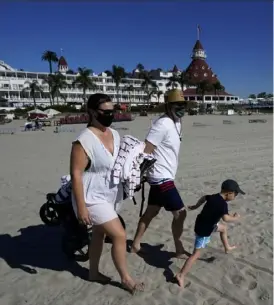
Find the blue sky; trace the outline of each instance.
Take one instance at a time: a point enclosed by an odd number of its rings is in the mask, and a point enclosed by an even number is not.
[[[60,48],[64,48],[64,55],[71,69],[76,69],[80,66],[85,66],[92,69],[97,73],[111,68],[113,64],[123,65],[129,72],[140,62],[148,69],[156,68],[171,69],[175,63],[181,69],[185,69],[191,61],[190,56],[194,44],[197,38],[197,23],[201,26],[201,41],[207,53],[207,61],[225,87],[228,92],[245,97],[250,93],[273,92],[273,40],[272,1],[220,2],[193,2],[185,1],[125,3],[127,2],[114,3],[114,1],[101,3],[85,2],[43,2],[37,3],[31,2],[11,3],[1,1],[0,5],[1,17],[1,37],[0,58],[15,68],[31,71],[48,71],[48,64],[40,61],[42,52],[47,49],[55,51],[60,55]]]

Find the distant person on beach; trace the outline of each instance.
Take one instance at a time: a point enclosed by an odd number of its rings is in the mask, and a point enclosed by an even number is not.
[[[235,199],[239,193],[245,194],[240,188],[237,182],[233,180],[225,180],[222,184],[220,193],[204,196],[200,198],[196,205],[188,207],[190,210],[194,210],[205,204],[200,214],[197,216],[194,230],[196,235],[193,254],[187,259],[181,270],[175,277],[180,287],[184,288],[184,278],[191,268],[192,266],[200,256],[202,249],[205,248],[210,241],[211,234],[214,232],[219,232],[221,240],[223,244],[226,253],[236,248],[235,246],[231,246],[228,242],[227,231],[226,225],[219,223],[221,219],[226,222],[234,222],[240,220],[240,215],[235,212],[233,216],[229,215],[227,202]]]
[[[150,188],[148,199],[148,205],[146,211],[140,219],[131,249],[131,253],[138,253],[141,249],[141,239],[153,218],[155,218],[162,207],[173,214],[173,219],[171,227],[175,245],[176,257],[183,258],[185,254],[190,255],[191,254],[186,252],[180,239],[183,232],[183,228],[186,215],[186,210],[183,202],[174,182],[178,167],[179,153],[182,136],[182,132],[181,119],[184,115],[186,102],[184,99],[182,90],[174,89],[169,91],[165,98],[165,114],[155,120],[150,129],[146,138],[146,146],[144,152],[148,153],[152,153],[153,157],[157,160],[152,169],[147,172],[147,177]]]
[[[109,128],[114,118],[114,108],[111,99],[108,95],[98,93],[90,96],[87,103],[87,111],[89,115],[89,122],[88,126],[72,144],[71,159],[71,168],[70,172],[72,184],[72,199],[73,207],[80,224],[87,225],[92,225],[92,238],[89,248],[89,280],[103,283],[104,284],[109,283],[111,279],[99,272],[99,263],[103,247],[105,235],[108,235],[112,241],[112,248],[111,253],[114,264],[120,276],[123,287],[132,293],[136,291],[141,291],[145,288],[143,283],[137,283],[133,280],[128,271],[126,259],[126,234],[115,210],[115,204],[118,192],[118,186],[112,183],[111,175],[114,164],[117,157],[120,145],[120,137],[118,132]]]

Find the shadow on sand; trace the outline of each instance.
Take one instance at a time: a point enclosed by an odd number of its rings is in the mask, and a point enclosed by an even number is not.
[[[20,269],[28,273],[33,274],[39,273],[35,268],[40,268],[58,271],[63,271],[65,270],[71,272],[73,275],[85,278],[86,274],[85,268],[81,267],[78,263],[67,259],[61,248],[61,241],[62,235],[60,228],[49,227],[41,224],[19,229],[20,234],[16,236],[12,236],[8,234],[0,234],[0,257],[12,268]]]
[[[163,274],[166,278],[166,282],[171,282],[176,283],[176,280],[174,280],[174,274],[170,267],[173,263],[172,258],[175,258],[175,252],[168,251],[166,250],[161,250],[164,246],[164,244],[152,245],[150,245],[146,243],[141,243],[141,248],[142,250],[137,253],[138,256],[142,258],[145,262],[151,266],[162,269],[164,269]],[[212,263],[215,259],[215,257],[210,257],[208,258],[200,258],[199,260],[209,263]],[[129,252],[131,248],[132,242],[132,240],[128,240],[127,243],[127,251]],[[185,261],[183,258],[182,261],[182,265],[183,265]]]
[[[60,228],[49,227],[41,224],[19,229],[20,234],[14,237],[8,234],[0,234],[0,256],[12,269],[19,269],[30,274],[38,274],[37,268],[47,269],[57,271],[69,271],[71,274],[84,280],[88,280],[88,269],[81,266],[75,261],[68,259],[62,251],[61,246],[62,233]],[[110,285],[124,289],[119,282],[111,281]]]

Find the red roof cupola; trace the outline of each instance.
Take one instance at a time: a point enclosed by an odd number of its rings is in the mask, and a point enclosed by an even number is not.
[[[206,57],[207,57],[204,49],[199,39],[200,33],[200,27],[198,30],[198,38],[192,50],[192,56],[191,54],[192,61],[186,70],[186,74],[189,79],[191,84],[195,86],[199,84],[200,82],[205,81],[212,84],[217,82],[218,81],[217,77],[209,66],[206,61]]]
[[[59,58],[58,64],[58,68],[60,66],[68,66],[68,65],[65,58],[62,56]]]
[[[61,73],[66,73],[68,70],[68,65],[66,59],[65,60],[64,56],[62,56],[59,58],[58,65],[58,71]]]

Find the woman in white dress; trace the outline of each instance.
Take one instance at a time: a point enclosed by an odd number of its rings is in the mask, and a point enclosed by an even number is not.
[[[114,118],[114,109],[112,101],[108,95],[98,93],[90,96],[87,105],[87,110],[90,120],[88,126],[72,144],[70,167],[70,171],[72,182],[72,196],[73,208],[80,223],[86,225],[93,225],[93,231],[91,244],[89,246],[89,260],[90,264],[89,275],[89,280],[98,282],[109,283],[111,279],[99,272],[99,263],[102,252],[104,242],[104,238],[106,234],[112,239],[112,248],[111,253],[114,264],[120,276],[123,287],[133,293],[144,289],[144,284],[135,282],[129,274],[126,261],[126,232],[122,226],[115,209],[115,203],[118,191],[118,187],[112,183],[111,175],[114,163],[119,151],[120,141],[120,137],[117,131],[109,128]]]

